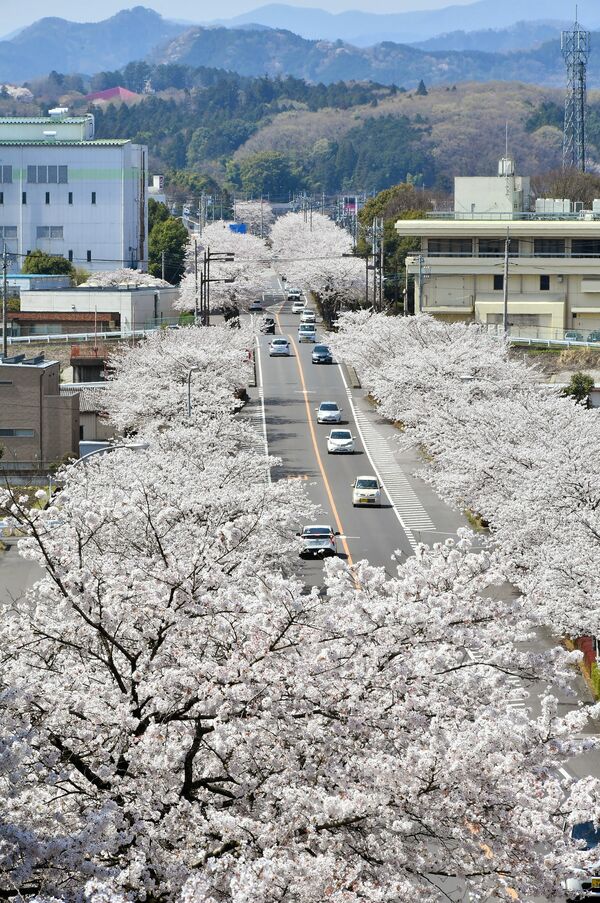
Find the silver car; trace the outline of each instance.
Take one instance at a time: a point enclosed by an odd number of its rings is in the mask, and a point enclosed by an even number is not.
[[[303,527],[302,532],[298,534],[302,541],[300,557],[323,557],[337,554],[337,549],[336,536],[340,536],[339,531],[334,531],[330,525],[308,525]]]
[[[272,340],[269,345],[269,356],[290,356],[290,343],[285,337],[277,337]]]
[[[329,401],[323,401],[316,411],[318,423],[341,423],[342,410],[335,402]]]

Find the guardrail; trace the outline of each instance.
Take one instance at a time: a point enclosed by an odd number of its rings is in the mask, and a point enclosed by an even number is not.
[[[63,342],[66,344],[79,341],[90,341],[110,339],[120,340],[146,336],[144,335],[154,332],[162,328],[162,326],[134,330],[103,332],[79,333],[56,334],[21,336],[8,336],[7,341],[9,345],[16,344],[50,344],[56,342]]]

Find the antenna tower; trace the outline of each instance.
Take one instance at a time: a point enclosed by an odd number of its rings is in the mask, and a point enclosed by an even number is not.
[[[574,168],[584,172],[586,163],[585,142],[585,126],[587,91],[587,66],[590,50],[590,32],[583,30],[578,23],[578,14],[576,8],[576,19],[572,30],[561,32],[561,49],[567,70],[567,90],[566,94],[563,141],[563,169]]]

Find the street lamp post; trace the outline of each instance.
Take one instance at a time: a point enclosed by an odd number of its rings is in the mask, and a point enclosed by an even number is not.
[[[93,456],[105,454],[120,449],[126,449],[134,451],[139,451],[148,449],[151,445],[146,442],[132,442],[128,443],[120,443],[108,446],[89,452],[73,462],[74,465],[85,463]]]

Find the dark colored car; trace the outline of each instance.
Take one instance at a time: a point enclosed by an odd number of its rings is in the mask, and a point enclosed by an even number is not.
[[[600,342],[600,330],[594,330],[589,333],[587,339],[588,342]]]
[[[274,318],[270,317],[265,317],[262,322],[260,326],[260,330],[262,334],[269,335],[267,334],[275,335],[275,322]]]
[[[316,344],[312,351],[312,364],[330,364],[333,362],[333,358],[331,350],[328,345]]]

